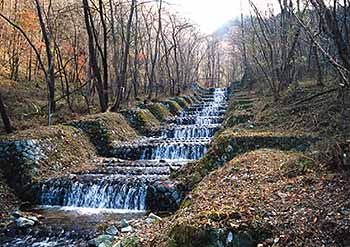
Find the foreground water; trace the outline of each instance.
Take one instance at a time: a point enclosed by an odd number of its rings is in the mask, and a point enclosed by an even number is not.
[[[7,228],[0,239],[0,246],[34,246],[38,247],[51,246],[88,246],[88,241],[93,238],[96,234],[97,229],[101,224],[117,222],[123,219],[130,220],[139,218],[145,215],[145,211],[132,210],[116,209],[87,208],[77,207],[43,206],[36,206],[38,207],[31,208],[29,212],[34,215],[39,216],[41,223],[34,227],[22,230],[18,230],[15,226]]]

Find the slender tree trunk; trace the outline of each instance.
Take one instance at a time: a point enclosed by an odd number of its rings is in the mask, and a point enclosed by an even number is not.
[[[119,69],[119,50],[118,46],[117,41],[116,29],[115,24],[114,7],[112,3],[112,0],[109,0],[110,9],[111,27],[112,42],[113,52],[113,59],[114,77],[115,91],[116,91],[114,96],[117,96],[119,93],[120,86]],[[110,87],[113,88],[113,87],[114,86]]]
[[[139,69],[138,61],[139,57],[138,49],[139,31],[139,26],[138,22],[139,22],[137,6],[135,9],[135,17],[134,44],[134,64],[133,79],[134,97],[135,99],[138,95],[138,91]]]
[[[130,47],[131,33],[132,20],[133,18],[134,12],[136,5],[136,0],[132,0],[130,12],[127,24],[127,29],[125,45],[124,51],[123,66],[121,73],[120,87],[119,92],[116,98],[115,99],[113,106],[111,107],[111,111],[115,111],[119,109],[122,100],[123,100],[127,82],[126,83],[127,77],[128,60]]]
[[[99,10],[102,27],[103,35],[103,54],[102,58],[103,72],[103,92],[105,103],[108,107],[109,98],[108,91],[108,61],[107,63],[108,55],[108,42],[107,27],[105,22],[105,18],[103,5],[103,1],[101,0],[99,0]]]
[[[90,61],[90,65],[93,71],[93,75],[96,80],[96,86],[99,97],[100,107],[101,112],[105,112],[107,110],[108,106],[105,99],[104,100],[103,85],[102,80],[100,72],[98,65],[95,48],[94,41],[94,36],[89,18],[90,14],[88,0],[83,0],[84,13],[84,17],[86,26],[86,28],[88,35],[89,55]]]
[[[319,86],[324,86],[323,81],[323,73],[319,58],[318,50],[316,46],[313,46],[313,49],[315,57],[315,61],[317,68],[317,79],[318,79],[317,81]]]
[[[54,63],[51,48],[51,44],[43,17],[42,12],[41,6],[40,5],[39,0],[35,0],[38,16],[43,38],[45,43],[46,53],[47,57],[48,69],[47,77],[46,77],[48,88],[48,124],[50,127],[51,123],[51,113],[54,113],[56,110],[55,104],[56,105],[54,98],[55,98],[55,80],[54,67]]]
[[[10,120],[7,113],[6,108],[4,104],[2,99],[2,95],[0,93],[0,111],[3,122],[5,127],[5,131],[8,133],[10,133],[14,130],[13,129],[11,125]]]
[[[159,38],[162,26],[162,14],[161,16],[162,10],[162,0],[159,0],[158,17],[158,26],[157,30],[155,43],[154,54],[153,58],[151,62],[151,70],[149,84],[149,90],[148,99],[151,99],[154,89],[155,71],[155,70],[158,54]]]

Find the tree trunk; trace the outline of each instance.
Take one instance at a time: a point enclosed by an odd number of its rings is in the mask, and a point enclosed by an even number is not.
[[[14,130],[13,129],[11,125],[10,120],[7,113],[6,108],[4,104],[2,99],[2,95],[0,93],[0,111],[3,122],[5,127],[5,131],[8,133],[10,133]]]
[[[155,46],[154,51],[154,56],[151,62],[151,70],[149,84],[149,92],[148,99],[151,99],[153,94],[154,89],[155,71],[155,70],[158,54],[159,38],[162,26],[162,14],[161,16],[162,10],[162,0],[159,0],[158,17],[158,26],[156,34]]]
[[[51,124],[50,117],[51,113],[54,113],[56,109],[54,97],[55,97],[55,82],[54,67],[54,63],[51,48],[51,44],[43,17],[41,8],[40,4],[38,0],[35,0],[38,16],[43,38],[45,43],[46,52],[48,65],[47,83],[48,87],[48,105],[49,103],[48,111],[49,109],[48,115],[48,119],[49,125]]]
[[[108,42],[107,27],[105,21],[105,17],[103,9],[103,1],[101,0],[99,0],[99,10],[102,27],[103,33],[103,52],[102,56],[103,74],[103,97],[106,102],[104,103],[108,106],[109,99],[108,90],[108,61],[107,63],[108,55]]]
[[[90,61],[90,65],[93,71],[94,77],[96,82],[96,86],[99,97],[100,107],[101,112],[103,112],[107,111],[108,106],[104,97],[103,89],[103,85],[100,71],[98,65],[95,48],[94,43],[94,37],[89,18],[90,14],[88,2],[88,0],[83,0],[84,16],[86,27],[86,28],[88,35],[89,57]]]
[[[124,93],[126,88],[127,73],[128,61],[130,47],[131,33],[131,28],[133,16],[136,4],[136,0],[132,0],[130,12],[127,24],[127,29],[125,45],[124,52],[123,63],[123,67],[121,73],[120,87],[118,91],[119,92],[115,99],[113,106],[111,107],[111,111],[116,111],[119,109],[120,105],[121,102],[124,97]]]

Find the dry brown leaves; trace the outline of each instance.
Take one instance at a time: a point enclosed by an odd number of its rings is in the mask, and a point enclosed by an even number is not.
[[[186,224],[199,227],[224,227],[232,229],[247,229],[266,234],[272,236],[268,239],[259,239],[265,246],[277,239],[280,246],[344,246],[350,242],[350,209],[349,184],[346,178],[337,173],[331,173],[322,167],[318,167],[310,160],[298,153],[288,153],[275,150],[259,150],[239,156],[220,169],[207,176],[189,196],[191,203],[186,207],[178,211],[176,215],[169,219],[168,224],[172,225],[177,224]]]

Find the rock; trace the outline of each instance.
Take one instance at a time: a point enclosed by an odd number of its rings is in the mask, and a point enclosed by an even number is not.
[[[162,218],[152,213],[146,218],[145,222],[146,220],[146,224],[148,224],[148,225],[152,224],[157,221],[161,221],[162,219]]]
[[[234,241],[235,239],[236,245],[238,247],[252,247],[254,246],[253,242],[253,238],[251,236],[248,232],[244,231],[245,232],[240,232],[236,235]]]
[[[130,226],[128,226],[121,229],[122,234],[123,233],[128,233],[133,231],[133,228]]]
[[[121,242],[118,242],[114,244],[113,243],[112,247],[122,247]]]
[[[22,213],[20,211],[16,211],[12,213],[12,216],[16,219],[20,218],[21,216],[22,218]]]
[[[126,219],[122,219],[120,222],[120,226],[121,228],[125,228],[129,226],[129,224],[127,220]]]
[[[146,218],[145,222],[146,222],[147,225],[150,225],[154,223],[155,221],[155,220],[150,218]]]
[[[162,220],[162,218],[152,213],[151,212],[148,216],[148,218],[160,221]]]
[[[107,241],[104,242],[98,245],[98,247],[111,247],[112,246],[112,242],[107,240]]]
[[[112,225],[108,227],[105,231],[106,234],[114,236],[118,234],[118,230],[116,226]]]
[[[18,218],[17,218],[15,222],[16,222],[16,226],[20,228],[27,228],[35,225],[35,221],[28,219],[24,217],[20,217]]]
[[[105,234],[101,235],[100,235],[93,239],[89,241],[89,245],[99,247],[109,247],[111,246],[113,241],[114,241],[114,236],[109,235]]]
[[[177,204],[180,204],[181,200],[181,195],[180,194],[177,190],[172,193],[172,197],[173,197]]]
[[[234,237],[232,232],[230,231],[227,236],[226,240],[226,244],[229,245],[233,242]]]
[[[33,216],[30,216],[26,218],[35,222],[35,223],[39,223],[39,219],[37,217]]]

